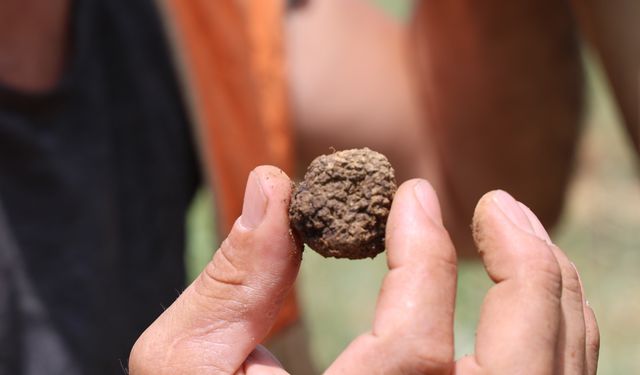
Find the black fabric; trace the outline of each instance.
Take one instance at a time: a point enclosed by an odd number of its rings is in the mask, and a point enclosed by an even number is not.
[[[122,374],[134,339],[173,301],[184,286],[184,266],[183,259],[185,214],[199,181],[195,157],[186,115],[157,11],[152,0],[79,0],[74,3],[72,18],[72,45],[67,70],[57,88],[42,95],[28,95],[6,87],[0,89],[0,197],[28,279],[65,346],[84,374]],[[0,304],[10,304],[16,297],[4,286],[0,292]],[[0,343],[16,331],[15,326],[5,332],[0,329]],[[10,277],[0,264],[0,279]]]
[[[53,374],[80,375],[78,364],[71,354],[60,333],[55,327],[50,318],[49,313],[38,294],[34,290],[33,285],[26,272],[21,253],[14,241],[2,206],[0,201],[0,375],[29,374]]]
[[[0,208],[0,375],[19,374],[22,360],[21,354],[19,349],[21,345],[21,340],[18,328],[20,324],[18,320],[19,316],[18,309],[17,292],[18,294],[15,271],[15,250],[6,224],[2,214],[1,205]]]

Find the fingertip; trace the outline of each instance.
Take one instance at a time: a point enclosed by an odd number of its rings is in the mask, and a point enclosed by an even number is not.
[[[235,222],[230,232],[194,284],[194,290],[207,294],[209,290],[221,284],[250,286],[272,296],[274,301],[279,301],[290,288],[297,275],[301,259],[302,245],[295,237],[290,230],[288,211],[291,189],[291,182],[286,174],[277,167],[265,165],[257,167],[250,172],[247,182],[242,214]]]
[[[287,212],[291,193],[291,182],[287,175],[280,169],[272,166],[265,165],[254,168],[249,174],[246,184],[241,215],[238,222],[239,229],[249,231],[255,230],[262,224],[266,216],[282,216],[283,210]]]
[[[439,200],[435,191],[431,184],[426,180],[417,178],[406,181],[399,186],[395,194],[390,213],[389,221],[395,225],[394,221],[401,221],[418,215],[420,219],[427,219],[437,226],[442,226],[442,215]]]
[[[267,201],[264,224],[255,233],[255,240],[272,244],[271,249],[277,253],[284,248],[291,248],[290,254],[299,259],[302,249],[302,243],[290,229],[289,214],[289,207],[291,199],[292,189],[292,182],[286,173],[279,168],[268,165],[262,165],[255,168],[251,173],[259,182]]]
[[[482,195],[482,196],[478,201],[474,210],[474,214],[473,216],[474,220],[478,220],[488,211],[490,211],[490,207],[492,207],[494,200],[495,202],[494,196],[503,192],[502,190],[493,190],[486,193]]]
[[[477,336],[476,355],[479,363],[487,367],[488,371],[499,369],[510,372],[526,367],[534,374],[555,366],[556,350],[562,314],[561,303],[563,277],[560,265],[548,241],[541,236],[543,228],[533,213],[507,193],[499,190],[487,193],[480,200],[476,208],[473,221],[474,237],[488,275],[497,285],[491,288],[483,304]],[[524,347],[537,349],[537,358],[520,357],[515,353],[521,353]],[[528,337],[527,343],[522,341],[521,337]],[[511,357],[514,361],[503,361]]]
[[[533,212],[520,202],[516,201],[512,196],[501,190],[495,190],[485,194],[479,201],[475,209],[472,227],[474,239],[478,250],[492,278],[497,281],[503,278],[502,271],[509,272],[522,266],[528,266],[529,261],[545,260],[556,271],[559,267],[550,247],[550,239],[546,231]]]
[[[416,199],[425,213],[438,225],[443,225],[442,215],[439,200],[435,191],[431,184],[427,180],[421,179],[415,179],[410,182],[413,186],[413,192]]]
[[[482,196],[475,208],[473,221],[474,227],[481,223],[486,216],[498,215],[520,230],[528,235],[532,235],[544,241],[548,244],[552,243],[550,237],[542,224],[538,218],[528,206],[518,201],[506,191],[500,190],[493,190]]]
[[[480,245],[485,241],[487,234],[483,229],[483,223],[489,220],[492,213],[493,201],[492,196],[498,191],[494,190],[484,194],[479,200],[475,207],[472,219],[472,235],[478,251],[482,258],[485,254],[483,250],[484,246]]]
[[[275,272],[279,269],[278,265],[288,268],[293,267],[296,271],[301,259],[303,246],[302,242],[291,229],[289,215],[289,209],[293,185],[287,174],[279,168],[272,166],[264,165],[255,168],[253,172],[260,178],[265,194],[268,198],[268,203],[265,224],[256,231],[252,240],[264,244],[264,246],[260,246],[263,259],[262,264],[273,262],[271,267]]]
[[[429,182],[423,179],[412,179],[401,184],[395,195],[387,225],[386,244],[390,266],[410,260],[409,258],[417,256],[416,254],[410,255],[404,253],[409,251],[413,252],[427,249],[421,249],[413,244],[418,238],[424,241],[435,244],[446,243],[453,262],[455,262],[455,251],[450,243],[448,233],[442,223],[442,218],[439,201],[435,191]],[[435,246],[442,254],[445,246]]]
[[[522,205],[513,197],[508,193],[502,190],[495,190],[490,196],[493,207],[496,207],[514,226],[527,233],[534,234],[533,227],[526,214],[522,209]]]
[[[288,207],[291,195],[292,183],[288,175],[281,169],[274,166],[266,165],[262,165],[255,168],[252,172],[258,175],[263,188],[270,201],[281,204]]]

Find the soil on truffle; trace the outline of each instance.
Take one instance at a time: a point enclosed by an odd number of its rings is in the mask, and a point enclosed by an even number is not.
[[[289,213],[292,226],[308,246],[325,257],[358,259],[370,257],[374,257],[385,249],[385,234],[386,224],[394,194],[397,188],[393,168],[385,156],[369,149],[365,148],[340,151],[332,154],[319,156],[309,165],[304,179],[294,190]]]

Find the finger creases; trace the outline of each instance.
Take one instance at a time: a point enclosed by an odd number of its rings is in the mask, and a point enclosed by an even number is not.
[[[547,374],[554,371],[556,360],[556,350],[561,324],[562,270],[552,251],[548,237],[535,217],[529,217],[518,202],[505,192],[495,191],[486,194],[479,202],[474,214],[473,227],[475,241],[488,274],[496,284],[489,291],[483,303],[477,334],[475,359],[480,367],[490,373],[517,373],[525,367],[528,374]],[[533,357],[525,353],[536,353]]]
[[[557,359],[556,372],[566,374],[584,374],[586,366],[585,346],[586,332],[584,309],[584,302],[581,282],[577,271],[575,267],[564,253],[557,246],[552,246],[552,250],[560,266],[562,277],[562,294],[561,301],[562,315],[560,331],[557,346]]]
[[[212,303],[209,309],[221,309],[220,313],[211,314],[212,319],[225,319],[241,320],[242,316],[228,316],[228,306],[220,304],[220,300],[229,300],[236,304],[246,305],[260,314],[265,313],[262,305],[272,305],[283,298],[290,288],[295,279],[301,258],[301,249],[294,239],[289,226],[288,211],[291,183],[287,176],[276,167],[258,167],[252,172],[247,184],[242,217],[237,220],[228,236],[222,243],[220,248],[191,287],[203,298],[199,303],[207,304]],[[252,218],[245,221],[246,210]]]
[[[171,367],[173,360],[184,361],[175,368],[217,368],[226,373],[233,373],[240,369],[245,360],[267,334],[273,323],[286,295],[290,291],[297,274],[301,258],[301,247],[290,232],[288,211],[291,183],[286,174],[274,167],[257,167],[248,179],[242,216],[235,223],[230,233],[205,269],[196,279],[144,334],[140,346],[172,348],[168,351],[144,351],[154,353],[167,367]]]
[[[400,186],[394,199],[387,225],[387,256],[389,271],[383,282],[377,305],[372,331],[355,340],[326,373],[363,374],[450,374],[453,366],[453,322],[456,286],[456,254],[447,232],[442,225],[439,203],[433,188],[424,180],[410,180]]]

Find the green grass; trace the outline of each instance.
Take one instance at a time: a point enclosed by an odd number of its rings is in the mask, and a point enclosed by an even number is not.
[[[189,284],[198,275],[212,256],[218,244],[215,232],[216,229],[214,216],[212,213],[213,205],[211,197],[205,190],[200,190],[192,204],[187,220],[187,239],[185,259],[185,264],[187,271],[187,276]]]
[[[375,4],[384,10],[394,15],[399,18],[405,18],[409,14],[413,4],[413,0],[370,0]]]

